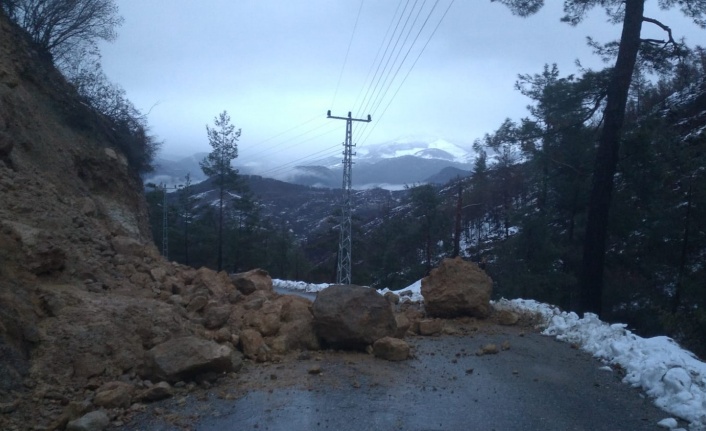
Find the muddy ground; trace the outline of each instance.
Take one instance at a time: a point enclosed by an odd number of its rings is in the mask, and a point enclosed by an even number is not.
[[[247,363],[241,372],[223,377],[212,385],[206,384],[184,388],[172,399],[148,406],[137,406],[128,423],[118,422],[112,425],[125,430],[456,430],[658,430],[657,421],[669,416],[657,408],[637,390],[621,383],[621,370],[606,371],[600,362],[571,346],[542,335],[530,327],[504,327],[488,322],[467,321],[448,324],[444,335],[425,337],[415,336],[407,338],[414,350],[414,357],[404,362],[387,362],[365,353],[333,351],[305,352],[288,356],[278,363]]]

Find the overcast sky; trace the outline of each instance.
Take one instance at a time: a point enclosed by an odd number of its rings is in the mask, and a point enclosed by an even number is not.
[[[576,72],[575,59],[592,68],[603,67],[586,45],[586,35],[603,42],[617,38],[620,28],[607,23],[603,10],[597,9],[576,28],[560,22],[562,1],[550,1],[538,15],[524,19],[511,15],[505,6],[485,0],[439,0],[419,1],[407,16],[400,13],[408,2],[411,9],[415,1],[381,0],[211,0],[199,2],[184,0],[117,0],[124,23],[115,42],[102,46],[104,70],[111,80],[121,85],[135,105],[148,114],[152,132],[164,141],[163,152],[181,155],[210,150],[205,128],[217,114],[227,109],[236,127],[242,129],[239,163],[291,161],[336,153],[345,136],[345,121],[326,119],[327,109],[335,115],[373,116],[373,123],[355,125],[354,141],[363,146],[409,137],[442,138],[465,147],[497,127],[505,117],[521,118],[529,101],[513,89],[518,73],[539,73],[544,64],[556,63],[563,74]],[[686,36],[689,45],[703,43],[704,31],[673,13],[654,10],[656,1],[648,1],[648,14],[672,26],[676,38]],[[392,39],[386,59],[382,56],[400,15],[398,51],[392,52],[396,39]],[[403,64],[399,66],[417,33],[418,38]],[[390,71],[400,70],[385,81],[385,64]],[[372,79],[376,70],[381,78],[377,87]],[[642,33],[663,39],[661,32]]]

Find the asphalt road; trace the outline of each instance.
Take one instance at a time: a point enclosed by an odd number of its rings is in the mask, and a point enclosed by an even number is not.
[[[669,416],[657,408],[637,390],[620,382],[620,372],[601,370],[601,363],[569,345],[535,333],[524,334],[521,328],[489,327],[469,335],[409,338],[417,357],[400,363],[387,362],[362,353],[327,352],[276,364],[250,364],[246,371],[203,394],[184,397],[161,404],[160,416],[150,415],[140,417],[124,429],[139,430],[285,430],[445,430],[592,430],[658,430],[657,421]],[[496,354],[476,355],[477,351],[490,342],[501,350]],[[320,368],[321,374],[309,374],[311,368]]]

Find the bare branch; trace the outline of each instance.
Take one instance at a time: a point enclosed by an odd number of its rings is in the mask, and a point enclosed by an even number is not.
[[[668,34],[668,40],[646,39],[641,39],[642,43],[643,42],[654,44],[662,44],[666,45],[671,44],[676,46],[677,44],[673,37],[671,28],[668,26],[655,19],[643,16],[642,21],[654,24],[658,26]]]

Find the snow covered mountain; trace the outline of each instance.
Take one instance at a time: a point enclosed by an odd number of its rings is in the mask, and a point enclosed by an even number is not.
[[[448,172],[448,168],[452,168],[459,173],[470,173],[474,152],[440,138],[401,138],[386,143],[356,147],[355,151],[352,181],[355,188],[383,187],[393,189],[412,184],[445,182],[449,179],[442,171]],[[341,187],[342,177],[342,169],[340,157],[320,159],[309,165],[296,167],[284,180],[295,183],[312,186]]]
[[[386,143],[356,147],[352,180],[355,189],[380,187],[397,190],[405,185],[424,183],[444,183],[450,179],[449,172],[454,172],[453,176],[469,174],[474,153],[469,149],[440,138],[424,138],[415,137],[397,139]],[[274,175],[277,179],[301,185],[331,188],[340,188],[342,184],[342,165],[340,156],[325,158],[287,169],[278,175]],[[168,187],[184,183],[184,178],[188,172],[193,183],[202,182],[205,178],[198,164],[207,154],[199,153],[185,158],[179,158],[163,155],[156,160],[155,171],[144,178],[145,182],[151,182],[157,184],[165,183]],[[239,168],[243,174],[260,175],[254,168]],[[237,158],[234,166],[239,167]]]
[[[380,144],[363,146],[356,148],[357,156],[358,160],[362,162],[376,162],[382,159],[396,158],[406,156],[411,156],[426,159],[435,159],[464,164],[469,163],[472,156],[472,152],[448,141],[441,138],[421,138],[409,137],[407,138],[401,138],[385,143]]]

